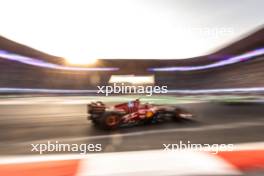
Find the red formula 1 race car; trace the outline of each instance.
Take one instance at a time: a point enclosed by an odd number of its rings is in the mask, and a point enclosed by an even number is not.
[[[173,106],[165,106],[149,104],[148,103],[142,104],[140,103],[139,99],[134,100],[136,101],[131,101],[126,103],[118,104],[114,106],[108,107],[103,103],[99,101],[88,104],[88,115],[89,113],[88,119],[92,121],[94,125],[100,127],[104,129],[115,129],[121,126],[125,125],[141,123],[145,124],[161,122],[168,119],[172,119],[176,121],[188,120],[192,120],[193,116],[192,114],[181,108]]]

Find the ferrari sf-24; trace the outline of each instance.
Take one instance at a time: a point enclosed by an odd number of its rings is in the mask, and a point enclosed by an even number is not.
[[[189,112],[182,108],[176,106],[170,105],[158,105],[146,103],[141,103],[139,99],[123,103],[112,106],[107,106],[103,102],[99,101],[90,103],[87,108],[88,114],[88,119],[91,120],[94,125],[100,128],[104,129],[108,129],[112,130],[122,126],[133,124],[151,124],[165,121],[171,119],[177,122],[188,120],[193,120],[193,115]]]

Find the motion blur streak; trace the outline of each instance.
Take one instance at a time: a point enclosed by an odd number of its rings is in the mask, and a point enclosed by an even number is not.
[[[172,90],[168,90],[169,93],[181,93],[186,94],[184,93],[191,94],[208,93],[225,93],[246,92],[244,93],[249,92],[264,92],[264,87],[252,87],[250,88],[231,88],[215,89],[208,89],[192,90],[178,90],[176,89]]]
[[[24,88],[0,88],[0,93],[95,93],[98,91],[96,90],[75,90],[59,89],[40,89]]]
[[[25,64],[32,65],[34,66],[47,68],[64,70],[75,71],[114,71],[119,70],[119,68],[103,67],[86,68],[78,67],[72,67],[64,66],[52,63],[46,62],[42,60],[37,59],[10,53],[6,51],[2,50],[0,50],[0,58],[9,59],[7,60],[16,61]]]
[[[214,64],[210,64],[202,66],[191,66],[173,67],[153,68],[148,69],[151,71],[189,71],[202,70],[212,68],[219,67],[232,64],[237,63],[254,58],[255,57],[260,56],[264,54],[264,48],[260,48],[250,52],[237,56],[229,58],[228,59],[213,63]]]
[[[206,89],[192,90],[188,90],[178,89],[168,90],[168,93],[190,94],[209,93],[236,93],[259,92],[264,92],[264,87],[251,87],[249,88],[233,88],[213,89]],[[46,89],[26,88],[6,88],[0,87],[0,93],[95,93],[99,91],[97,90],[81,90],[59,89]]]

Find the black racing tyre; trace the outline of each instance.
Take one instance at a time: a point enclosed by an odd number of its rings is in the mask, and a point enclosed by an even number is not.
[[[92,118],[91,120],[94,126],[98,126],[100,123],[98,119],[96,119]]]
[[[111,130],[116,129],[120,126],[121,120],[121,116],[118,114],[114,112],[105,112],[100,119],[100,126],[104,129]]]
[[[143,123],[144,125],[148,125],[153,123],[153,117],[145,119],[144,118]]]

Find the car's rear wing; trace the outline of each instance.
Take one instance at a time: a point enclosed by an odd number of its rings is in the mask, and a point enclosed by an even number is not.
[[[87,105],[87,110],[89,114],[97,114],[105,112],[106,106],[105,104],[99,101],[97,102],[93,102]]]

